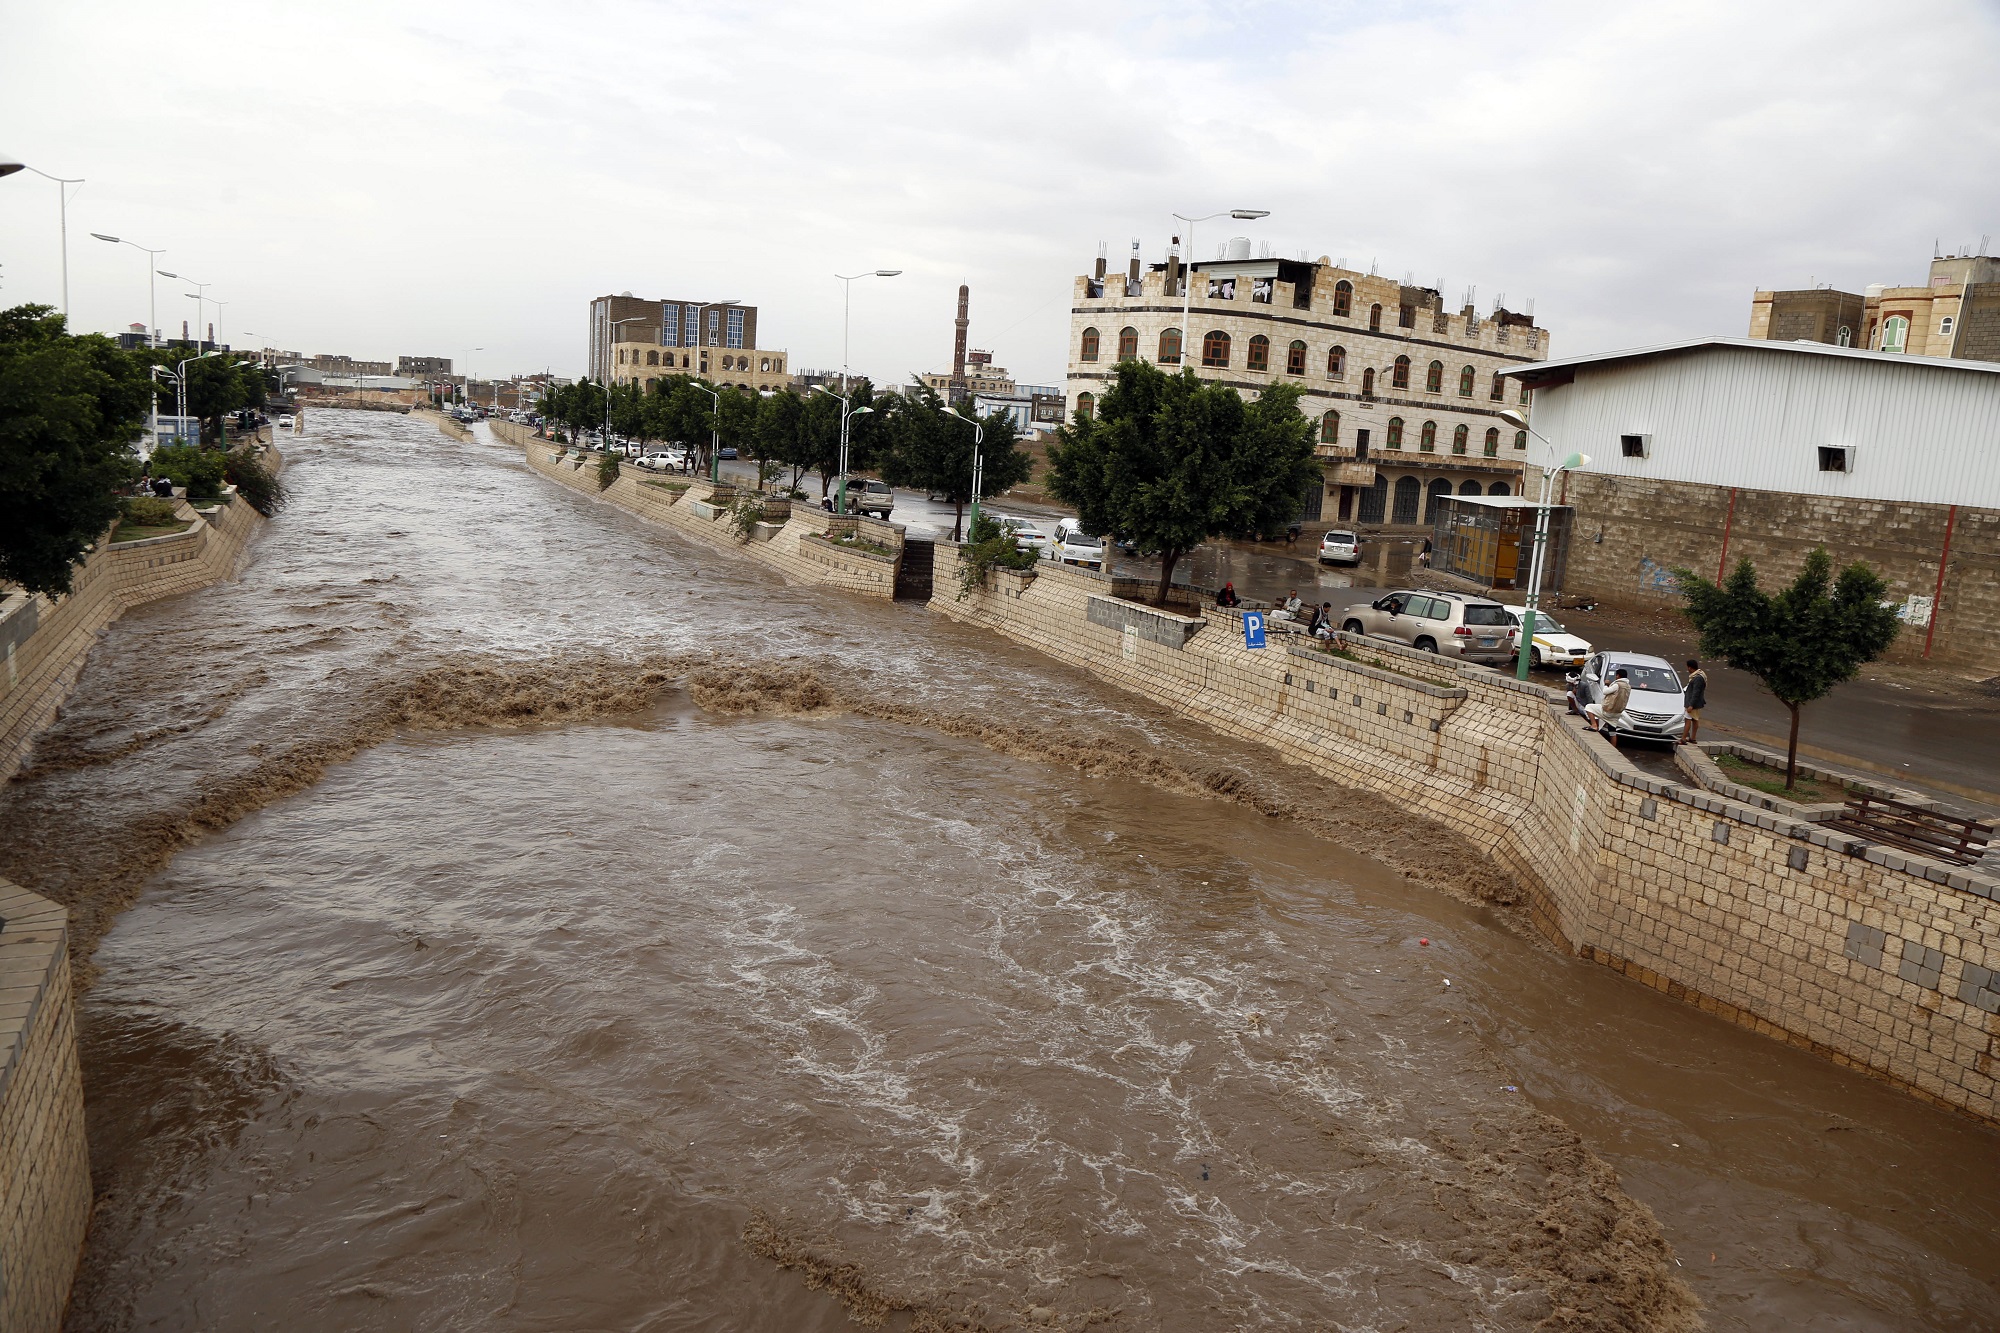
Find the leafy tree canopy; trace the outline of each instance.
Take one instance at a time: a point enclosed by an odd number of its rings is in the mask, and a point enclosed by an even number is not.
[[[1742,558],[1720,586],[1684,568],[1673,571],[1687,602],[1682,611],[1699,635],[1701,654],[1754,675],[1791,711],[1787,769],[1787,789],[1795,784],[1800,708],[1857,675],[1861,667],[1888,649],[1901,629],[1895,608],[1883,605],[1885,584],[1865,562],[1853,562],[1834,580],[1830,554],[1821,546],[1809,554],[1794,584],[1772,596],[1761,590],[1752,561]]]
[[[990,497],[1026,480],[1032,471],[1032,459],[1016,447],[1017,433],[1011,418],[1002,412],[978,419],[967,410],[953,413],[932,389],[908,390],[888,418],[888,448],[881,461],[882,474],[889,483],[944,496],[955,508],[953,539],[958,540],[962,527],[964,507],[971,499],[975,443],[983,452],[980,497]]]
[[[34,592],[67,593],[74,565],[119,512],[113,489],[133,477],[136,463],[130,447],[145,422],[151,393],[143,364],[100,335],[69,336],[63,318],[47,305],[24,305],[0,312],[0,576]]]
[[[1320,471],[1314,457],[1314,424],[1298,410],[1299,386],[1274,383],[1251,401],[1225,385],[1202,382],[1190,369],[1171,376],[1147,362],[1121,362],[1092,416],[1081,415],[1059,430],[1050,451],[1049,489],[1056,497],[1076,507],[1082,524],[1107,538],[1122,537],[1161,555],[1160,606],[1165,604],[1177,560],[1207,539],[1229,533],[1282,528],[1296,517],[1306,488],[1320,484]]]

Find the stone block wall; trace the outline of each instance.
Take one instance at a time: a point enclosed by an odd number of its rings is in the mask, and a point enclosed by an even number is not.
[[[92,1200],[67,946],[66,913],[58,906],[0,879],[0,1079],[0,1328],[15,1333],[53,1333],[61,1324],[71,1282],[82,1249]]]
[[[874,520],[842,520],[818,510],[796,509],[783,525],[763,525],[755,539],[745,541],[726,520],[726,512],[705,502],[709,483],[693,478],[684,490],[659,483],[681,480],[627,466],[609,487],[599,488],[595,461],[585,463],[572,455],[558,458],[561,447],[535,437],[532,431],[514,423],[491,421],[487,424],[501,439],[522,448],[529,464],[540,474],[583,494],[604,499],[714,549],[732,551],[776,569],[796,583],[834,588],[879,600],[893,600],[903,529]],[[827,541],[826,534],[832,528],[857,530],[868,540],[896,552],[888,556]]]
[[[2000,673],[2000,510],[1803,495],[1745,489],[1731,488],[1574,472],[1565,479],[1576,517],[1563,592],[1617,605],[1647,607],[1679,604],[1668,570],[1682,565],[1709,579],[1744,556],[1753,561],[1766,588],[1792,580],[1813,547],[1824,544],[1838,567],[1863,559],[1883,577],[1894,600],[1908,606],[1906,624],[1891,660],[1923,661],[1928,631],[1930,662],[1989,674]],[[1938,575],[1941,560],[1946,564],[1941,594]]]
[[[1347,645],[1357,661],[1306,648],[1253,650],[1213,612],[1178,645],[1171,635],[1145,636],[1100,609],[1107,585],[1092,572],[1051,565],[1029,579],[1000,579],[957,599],[958,547],[940,541],[937,611],[1028,644],[1225,732],[1254,740],[1336,782],[1377,792],[1460,833],[1516,874],[1545,933],[1565,947],[1720,1016],[1881,1076],[1924,1098],[1991,1120],[2000,1119],[2000,884],[1981,874],[1867,846],[1822,828],[1647,774],[1565,712],[1556,693],[1491,672],[1365,641]]]

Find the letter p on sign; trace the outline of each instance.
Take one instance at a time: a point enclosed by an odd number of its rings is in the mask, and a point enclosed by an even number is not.
[[[1266,647],[1266,633],[1265,618],[1262,613],[1253,611],[1244,613],[1243,622],[1246,649],[1262,649]]]

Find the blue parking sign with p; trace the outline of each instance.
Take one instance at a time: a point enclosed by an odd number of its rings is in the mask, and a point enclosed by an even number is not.
[[[1266,647],[1266,625],[1263,613],[1251,611],[1243,614],[1243,625],[1246,649],[1261,649]]]

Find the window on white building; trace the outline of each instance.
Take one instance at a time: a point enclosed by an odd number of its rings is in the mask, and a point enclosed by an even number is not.
[[[1885,352],[1901,353],[1906,351],[1906,344],[1909,321],[1906,317],[1898,315],[1887,318],[1883,325],[1880,349]]]

